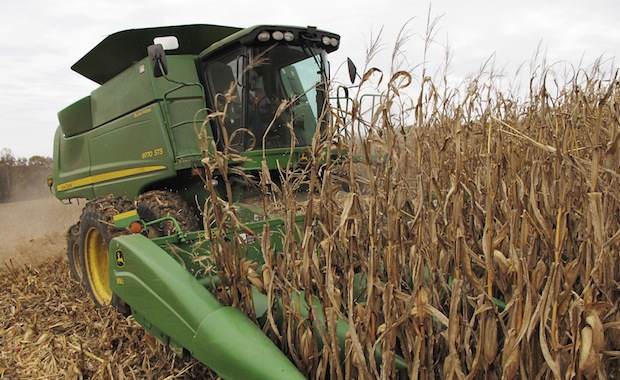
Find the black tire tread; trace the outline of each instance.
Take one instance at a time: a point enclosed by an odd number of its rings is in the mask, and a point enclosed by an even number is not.
[[[175,218],[184,232],[199,231],[199,224],[196,216],[192,210],[185,201],[179,194],[170,191],[162,190],[154,190],[142,194],[135,199],[136,207],[141,218],[148,222],[164,217],[171,217]],[[154,225],[156,236],[169,236],[178,233],[174,224],[170,221],[163,221]]]

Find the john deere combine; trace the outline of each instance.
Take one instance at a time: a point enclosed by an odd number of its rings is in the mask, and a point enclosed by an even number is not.
[[[249,200],[263,193],[255,181],[262,174],[307,165],[307,152],[323,122],[326,107],[328,71],[327,54],[338,49],[340,36],[311,27],[258,26],[245,29],[208,25],[189,25],[120,31],[107,37],[73,66],[73,70],[101,85],[91,93],[58,113],[59,123],[54,142],[54,171],[48,182],[58,200],[87,199],[81,218],[67,233],[68,257],[73,276],[83,284],[97,305],[112,305],[132,315],[150,333],[180,351],[186,350],[226,379],[283,379],[304,378],[252,320],[236,309],[222,306],[208,289],[218,280],[198,257],[210,256],[210,239],[216,229],[213,204],[218,198],[234,209],[234,217],[244,230],[230,238],[232,243],[244,247],[239,250],[247,261],[263,262],[259,236],[268,222],[270,230],[283,228],[283,222]],[[255,290],[253,300],[258,321],[268,308],[266,296]],[[269,244],[276,252],[282,244],[274,237]]]

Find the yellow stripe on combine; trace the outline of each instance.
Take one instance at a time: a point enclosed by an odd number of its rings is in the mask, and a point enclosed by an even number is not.
[[[113,216],[113,219],[115,222],[138,215],[137,212],[138,211],[134,209],[123,213],[118,214]]]
[[[155,166],[150,166],[140,167],[109,172],[87,177],[72,181],[67,182],[57,185],[57,191],[64,191],[76,188],[90,185],[106,181],[147,173],[166,169],[166,166],[159,165]]]

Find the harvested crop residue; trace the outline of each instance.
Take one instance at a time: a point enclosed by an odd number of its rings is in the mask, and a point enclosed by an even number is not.
[[[176,378],[182,379],[201,378],[213,378],[206,368],[192,359],[177,358],[171,350],[151,337],[130,317],[124,317],[111,308],[97,309],[79,284],[70,278],[68,264],[63,256],[43,262],[39,267],[2,268],[0,285],[0,378],[65,378],[115,379]]]
[[[66,230],[78,220],[83,204],[64,205],[52,197],[44,199],[0,204],[0,228],[3,232],[0,249],[0,378],[15,379],[41,379],[45,378],[72,379],[86,378],[95,379],[119,379],[172,378],[187,379],[212,377],[207,368],[192,359],[177,358],[172,351],[146,333],[131,317],[126,318],[111,308],[97,309],[80,285],[71,278],[66,258]]]

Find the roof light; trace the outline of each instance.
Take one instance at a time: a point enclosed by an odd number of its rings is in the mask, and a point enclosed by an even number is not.
[[[323,36],[322,39],[323,44],[326,45],[326,46],[331,44],[331,40],[329,36]]]
[[[177,37],[175,36],[159,36],[161,37],[156,37],[153,39],[153,43],[156,44],[161,44],[164,50],[175,50],[179,48],[179,42]]]
[[[331,38],[330,42],[333,47],[337,47],[339,43],[339,40],[336,38]]]
[[[279,31],[276,31],[272,33],[272,36],[274,40],[279,41],[283,40],[284,36],[283,32]]]
[[[268,31],[264,31],[260,33],[257,38],[260,42],[267,42],[270,38],[271,37],[269,32]]]
[[[294,40],[294,34],[292,32],[288,31],[284,33],[284,40],[288,42],[290,42]]]

